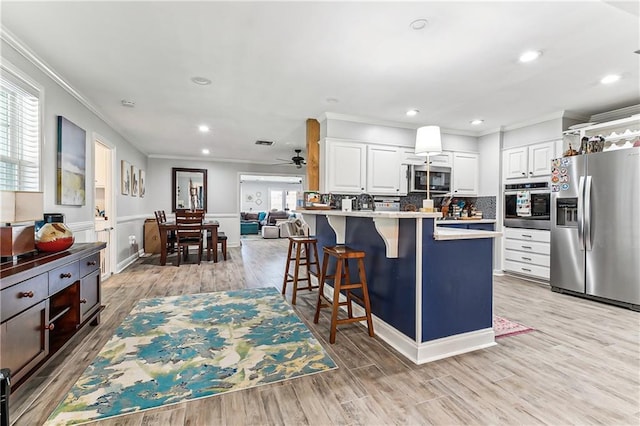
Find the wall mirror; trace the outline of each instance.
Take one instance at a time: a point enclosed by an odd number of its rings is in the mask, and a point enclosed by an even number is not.
[[[178,209],[204,209],[206,212],[207,200],[207,169],[177,168],[172,168],[172,211],[174,212]]]

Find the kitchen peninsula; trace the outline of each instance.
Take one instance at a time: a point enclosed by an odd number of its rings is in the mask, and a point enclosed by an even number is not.
[[[304,220],[310,225],[310,234],[317,237],[320,252],[322,247],[343,244],[366,253],[365,266],[376,334],[409,359],[419,364],[495,345],[492,323],[492,291],[493,239],[502,233],[486,230],[460,229],[437,226],[436,218],[441,217],[441,213],[357,211],[347,212],[328,210],[301,210]],[[328,284],[324,289],[333,292]],[[361,308],[355,305],[354,312]]]

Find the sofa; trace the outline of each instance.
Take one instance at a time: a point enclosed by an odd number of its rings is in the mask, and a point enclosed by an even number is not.
[[[272,211],[268,212],[265,220],[263,224],[264,225],[272,225],[270,226],[276,225],[279,220],[286,220],[290,218],[290,216],[289,212],[283,211],[279,211],[275,210],[277,211]]]
[[[240,222],[241,230],[240,234],[242,235],[259,234],[262,224],[267,216],[267,212],[241,212]]]

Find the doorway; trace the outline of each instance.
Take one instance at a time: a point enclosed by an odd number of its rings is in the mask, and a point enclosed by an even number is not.
[[[105,143],[100,138],[96,137],[94,141],[94,169],[95,173],[94,192],[94,228],[96,237],[96,241],[101,241],[106,243],[106,248],[101,251],[100,256],[100,261],[101,277],[102,281],[106,280],[113,274],[113,270],[115,255],[115,244],[112,244],[114,234],[115,214],[114,183],[114,148]]]

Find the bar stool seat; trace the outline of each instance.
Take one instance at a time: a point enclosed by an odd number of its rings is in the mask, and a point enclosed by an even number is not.
[[[289,245],[281,295],[285,295],[287,285],[290,281],[293,284],[291,304],[296,305],[297,290],[306,289],[310,291],[320,287],[317,285],[312,285],[311,276],[318,277],[320,269],[318,259],[317,239],[315,237],[303,236],[289,236]],[[300,266],[305,266],[305,277],[300,277]],[[308,282],[306,286],[299,287],[299,283],[304,281]],[[291,261],[294,261],[293,273],[290,273]],[[310,267],[315,266],[315,271]]]
[[[314,323],[318,324],[321,307],[332,307],[330,335],[330,343],[335,343],[337,325],[363,321],[367,322],[369,336],[374,337],[370,303],[364,265],[365,252],[352,249],[346,246],[323,247],[323,263],[316,309]],[[351,282],[348,259],[357,259],[359,282],[355,283]],[[333,300],[328,299],[324,294],[324,287],[326,279],[334,281]],[[364,316],[353,317],[352,299],[363,305],[365,312]],[[327,272],[330,256],[336,259],[335,273],[328,276]],[[338,319],[339,306],[347,306],[347,318]],[[362,297],[353,294],[352,290],[361,289]],[[340,302],[341,291],[345,291],[346,301]]]

